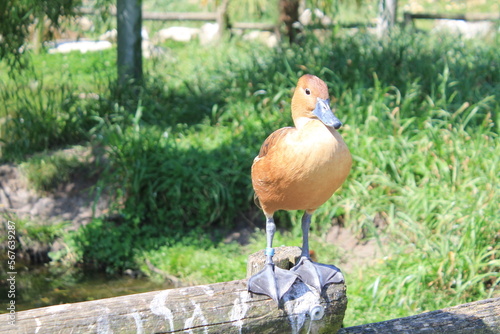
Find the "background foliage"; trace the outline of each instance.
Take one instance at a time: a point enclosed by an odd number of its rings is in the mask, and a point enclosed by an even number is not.
[[[350,304],[345,324],[352,325],[402,316],[498,295],[500,260],[500,224],[498,219],[499,167],[498,115],[500,108],[500,74],[497,37],[486,40],[464,40],[447,36],[396,30],[387,39],[378,39],[366,31],[348,32],[339,31],[318,36],[309,33],[301,44],[272,49],[234,37],[215,48],[192,44],[165,43],[169,56],[145,62],[147,77],[137,99],[134,92],[120,91],[115,85],[114,50],[92,54],[42,55],[32,58],[32,66],[21,76],[9,77],[1,70],[1,159],[5,162],[17,162],[36,169],[42,163],[73,168],[71,163],[31,154],[76,144],[90,146],[93,153],[102,157],[100,180],[95,193],[108,192],[113,198],[110,213],[63,237],[69,253],[54,256],[62,262],[65,256],[115,273],[131,268],[155,275],[145,263],[146,259],[159,269],[194,284],[243,278],[246,255],[263,247],[263,231],[256,233],[244,247],[224,240],[228,230],[255,218],[249,174],[252,161],[265,137],[279,127],[291,125],[290,98],[297,79],[304,73],[316,74],[327,82],[337,114],[346,125],[340,130],[354,157],[353,169],[346,183],[314,216],[312,244],[322,262],[348,262],[336,248],[324,242],[333,221],[340,222],[362,240],[377,239],[383,256],[368,267],[346,273]],[[300,245],[299,213],[281,213],[279,224],[285,229],[275,244]],[[0,69],[8,69],[8,63],[1,62]],[[58,74],[63,67],[65,75]]]
[[[74,14],[74,9],[81,4],[81,0],[5,0],[0,3],[0,33],[1,37],[0,50],[0,59],[9,59],[11,64],[21,61],[20,55],[25,51],[24,45],[29,33],[29,27],[38,20],[38,24],[45,24],[45,18],[47,18],[49,25],[54,28],[59,27],[60,19],[65,16],[70,16]]]

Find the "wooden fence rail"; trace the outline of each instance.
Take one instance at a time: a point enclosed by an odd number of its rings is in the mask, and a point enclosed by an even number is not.
[[[249,294],[245,280],[235,281],[137,294],[78,303],[59,305],[17,312],[15,325],[9,323],[9,314],[0,315],[0,333],[180,333],[298,333],[302,330],[312,333],[336,333],[341,326],[347,304],[345,284],[330,284],[321,296],[301,282],[297,281],[289,292],[284,295],[279,306],[267,296]],[[276,254],[276,263],[290,267],[288,251],[279,250]],[[292,258],[300,255],[300,249],[294,246]],[[256,268],[258,264],[249,266],[249,268]]]
[[[266,296],[252,295],[247,292],[246,280],[241,280],[214,284],[151,292],[71,304],[65,304],[18,312],[15,324],[9,324],[9,314],[0,315],[0,333],[176,333],[180,332],[197,333],[298,333],[302,328],[311,329],[314,334],[319,328],[324,332],[334,333],[340,328],[347,302],[344,285],[330,285],[325,294],[326,299],[315,295],[301,282],[294,287],[295,294],[285,296],[283,305],[279,309],[275,302]]]
[[[331,284],[320,296],[302,282],[296,282],[290,293],[285,294],[279,306],[267,296],[253,295],[247,292],[247,280],[236,281],[150,292],[78,303],[58,305],[18,312],[15,315],[15,324],[11,323],[11,314],[0,314],[0,333],[180,333],[301,333],[376,334],[442,334],[446,333],[461,334],[500,334],[500,298],[488,299],[403,318],[340,329],[347,305],[346,288],[344,284]],[[281,247],[276,249],[275,261],[280,267],[289,268],[300,255],[300,249],[296,247]],[[247,269],[249,276],[263,265],[263,251],[250,256]]]
[[[224,27],[220,31],[222,32],[231,28],[243,30],[252,30],[271,31],[276,32],[278,28],[278,24],[253,22],[229,22],[227,15],[227,4],[220,6],[217,12],[142,12],[142,20],[165,21],[197,21],[214,22],[218,23],[220,27]],[[97,11],[91,8],[81,8],[77,11],[79,15],[98,15]],[[111,8],[108,13],[113,16],[117,16],[117,12],[115,8]]]
[[[444,13],[440,14],[424,13],[416,13],[404,12],[404,25],[412,24],[414,19],[433,19],[431,20],[440,19],[456,20],[473,21],[495,21],[500,20],[500,13],[476,13],[454,14],[450,14]]]
[[[395,334],[399,333],[412,334],[500,334],[500,298],[489,299],[465,304],[436,311],[428,312],[413,316],[376,323],[346,328],[339,330],[337,334],[377,334],[388,333]]]
[[[143,20],[149,20],[172,21],[216,21],[218,16],[216,12],[161,12],[163,13],[155,12],[144,12],[143,10],[142,15]],[[78,8],[78,14],[83,15],[96,15],[99,13],[97,11],[91,8]],[[110,15],[115,16],[118,14],[115,8],[110,8],[109,13]]]

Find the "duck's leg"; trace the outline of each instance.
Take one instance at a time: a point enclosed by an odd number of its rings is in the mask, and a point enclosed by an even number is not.
[[[286,270],[280,268],[275,265],[272,259],[275,250],[272,248],[272,244],[276,227],[272,215],[266,215],[267,220],[266,225],[267,247],[265,252],[266,256],[266,261],[264,269],[251,277],[248,282],[248,291],[258,294],[264,294],[269,296],[279,304],[279,301],[284,294],[288,291],[298,277],[296,273]]]
[[[320,293],[322,292],[322,288],[327,285],[333,283],[340,283],[344,281],[344,278],[339,268],[332,265],[321,264],[313,262],[310,257],[308,240],[312,214],[305,212],[305,213],[302,219],[303,243],[301,257],[299,261],[291,270],[297,273],[303,282],[315,288]]]

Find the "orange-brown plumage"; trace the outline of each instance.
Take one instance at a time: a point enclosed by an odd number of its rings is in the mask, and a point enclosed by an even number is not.
[[[256,196],[256,200],[266,216],[266,233],[267,237],[266,258],[264,269],[251,277],[248,282],[248,290],[254,293],[266,294],[277,302],[290,290],[297,279],[316,289],[320,294],[325,285],[343,282],[343,275],[337,267],[313,262],[309,253],[308,236],[312,213],[332,196],[345,180],[351,168],[351,155],[344,141],[337,131],[342,124],[331,111],[327,86],[321,79],[311,75],[304,75],[299,80],[292,99],[292,115],[295,127],[282,128],[272,133],[264,142],[252,166],[252,182]],[[276,228],[273,216],[274,212],[281,209],[288,210],[305,210],[302,220],[303,241],[301,258],[295,266],[288,271],[276,267],[272,259],[274,252],[272,245]]]
[[[292,99],[292,115],[295,127],[282,128],[272,133],[265,141],[261,148],[259,155],[255,158],[252,168],[252,181],[255,192],[261,207],[266,215],[271,215],[278,210],[304,210],[311,213],[330,198],[335,191],[341,186],[350,171],[352,160],[347,146],[338,132],[334,128],[326,126],[313,113],[318,97],[325,100],[329,98],[326,84],[320,79],[311,75],[305,75],[299,80]]]

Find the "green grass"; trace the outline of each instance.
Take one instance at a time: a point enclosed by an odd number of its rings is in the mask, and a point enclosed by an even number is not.
[[[59,185],[69,182],[73,176],[79,173],[90,173],[86,165],[86,161],[81,156],[84,152],[84,147],[75,147],[72,153],[68,153],[64,151],[57,151],[54,153],[43,153],[37,154],[29,158],[24,162],[19,165],[29,185],[35,189],[38,193],[44,193],[56,190]]]
[[[79,260],[113,271],[136,267],[154,276],[143,262],[148,258],[155,267],[195,284],[244,278],[247,254],[264,247],[263,231],[245,247],[223,243],[220,230],[230,230],[239,214],[253,209],[249,174],[252,161],[265,137],[278,127],[291,125],[290,104],[292,88],[300,75],[312,72],[327,82],[339,117],[346,125],[340,130],[352,153],[354,161],[352,172],[345,184],[315,215],[313,225],[314,248],[322,262],[338,263],[338,253],[323,242],[334,218],[341,219],[348,228],[361,237],[383,240],[383,258],[365,268],[346,273],[349,302],[346,325],[353,325],[413,314],[498,295],[500,261],[498,208],[500,160],[498,113],[500,109],[500,73],[498,54],[499,40],[464,41],[398,31],[382,42],[367,34],[345,35],[341,33],[322,43],[310,35],[301,46],[293,46],[281,51],[233,39],[215,48],[205,48],[195,43],[171,46],[172,58],[146,61],[147,80],[138,97],[116,90],[112,75],[92,79],[92,71],[82,66],[71,78],[82,76],[88,78],[82,89],[99,94],[98,100],[74,103],[83,112],[76,122],[42,122],[46,104],[26,104],[14,94],[13,89],[29,90],[29,80],[6,83],[4,97],[13,97],[9,115],[28,112],[42,121],[30,123],[33,139],[22,144],[3,135],[5,158],[26,161],[25,156],[8,152],[33,153],[62,144],[71,145],[77,139],[104,150],[109,163],[101,178],[101,187],[112,189],[115,196],[111,211],[120,215],[118,220],[97,219],[66,239]],[[36,91],[25,101],[48,99],[64,119],[71,119],[71,110],[59,107],[69,94],[62,87],[77,84],[68,77],[60,82],[51,70],[46,70],[43,81],[55,86]],[[280,213],[280,226],[290,231],[279,235],[276,244],[300,245],[299,213]],[[19,136],[28,126],[12,120],[7,130]],[[67,137],[61,129],[69,123],[79,136]],[[375,227],[375,216],[384,219],[385,229]],[[48,67],[56,63],[49,55],[43,55]],[[36,138],[53,138],[40,145]]]
[[[31,249],[39,249],[44,247],[63,235],[63,228],[67,226],[68,222],[62,222],[50,224],[41,224],[35,220],[24,218],[20,218],[16,215],[11,215],[3,212],[2,218],[5,222],[9,220],[15,222],[16,232],[16,237],[22,242],[16,242],[17,250],[21,250],[25,252]],[[0,242],[4,243],[9,239],[6,230],[7,226],[3,224],[0,228],[1,233]],[[30,262],[28,258],[26,262]]]
[[[265,229],[257,229],[247,245],[242,246],[235,242],[214,242],[208,239],[187,238],[171,245],[165,245],[157,249],[142,253],[137,257],[137,262],[142,264],[140,270],[155,278],[159,275],[152,270],[145,262],[147,258],[156,268],[175,276],[179,278],[183,283],[192,284],[204,284],[242,279],[245,275],[248,255],[256,252],[264,248],[266,243]],[[338,263],[340,254],[335,246],[325,244],[319,237],[311,236],[310,246],[316,253],[321,254],[320,260],[327,263]],[[289,231],[282,231],[276,234],[274,241],[275,247],[286,246],[302,246],[302,235]]]
[[[89,140],[92,134],[90,130],[97,124],[95,118],[102,115],[103,108],[101,108],[102,98],[99,94],[106,93],[109,89],[109,82],[114,78],[111,64],[115,64],[112,51],[91,53],[84,57],[78,52],[73,52],[65,55],[59,54],[43,54],[33,58],[29,67],[21,73],[13,71],[9,77],[7,65],[0,62],[0,98],[2,102],[0,109],[0,161],[21,161],[25,155],[58,147],[62,147],[81,143]]]

